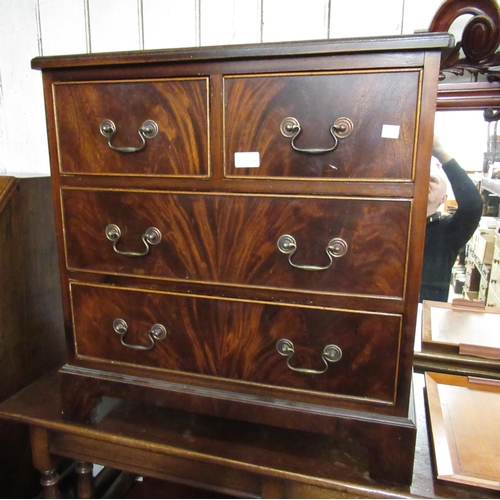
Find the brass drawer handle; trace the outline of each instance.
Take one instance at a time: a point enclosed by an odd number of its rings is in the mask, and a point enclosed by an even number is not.
[[[292,235],[281,235],[277,241],[277,247],[284,254],[289,255],[288,260],[291,266],[300,269],[310,271],[325,270],[330,268],[333,263],[333,258],[337,258],[341,257],[347,253],[348,247],[347,243],[342,238],[335,238],[330,240],[325,250],[330,262],[326,266],[306,265],[301,265],[295,264],[290,260],[297,249],[296,241]]]
[[[154,227],[148,228],[142,236],[142,240],[147,250],[141,252],[121,251],[117,249],[117,244],[121,237],[121,230],[116,224],[109,224],[105,230],[106,237],[113,242],[113,248],[116,253],[131,257],[138,257],[147,255],[150,249],[150,245],[157,245],[161,240],[162,236],[160,230]]]
[[[113,325],[114,331],[120,335],[120,340],[123,345],[132,349],[139,350],[150,350],[154,348],[155,344],[155,340],[161,340],[165,338],[167,334],[167,330],[163,325],[159,324],[154,324],[151,328],[147,333],[148,337],[150,340],[150,344],[145,346],[141,345],[137,345],[129,344],[125,342],[124,338],[128,330],[128,326],[125,320],[119,318],[114,320]]]
[[[281,339],[277,342],[276,347],[278,353],[287,358],[286,360],[288,368],[296,372],[308,374],[322,374],[326,372],[329,366],[328,363],[338,362],[342,357],[342,351],[340,347],[334,344],[330,344],[324,347],[321,357],[325,365],[325,368],[321,370],[317,370],[305,368],[297,368],[290,365],[290,361],[295,352],[293,343],[287,339]]]
[[[342,139],[348,137],[352,132],[354,127],[352,122],[349,118],[345,117],[338,118],[329,129],[329,131],[334,141],[333,145],[329,148],[319,148],[305,149],[299,148],[295,145],[295,141],[302,131],[299,121],[293,117],[287,117],[280,123],[280,131],[283,136],[291,139],[290,143],[292,148],[297,152],[309,154],[320,154],[330,152],[336,149],[338,143],[338,139]]]
[[[112,139],[116,132],[116,125],[111,119],[104,119],[100,125],[100,131],[102,135],[108,139],[108,146],[114,150],[123,153],[132,153],[140,151],[144,149],[146,145],[146,139],[153,139],[158,133],[159,129],[155,121],[151,120],[146,120],[138,130],[138,133],[142,142],[141,146],[137,147],[116,147],[111,144]]]

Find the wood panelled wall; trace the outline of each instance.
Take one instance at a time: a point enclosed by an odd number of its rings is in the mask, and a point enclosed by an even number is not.
[[[0,0],[0,173],[18,174],[49,173],[49,167],[40,71],[31,70],[30,61],[34,56],[97,52],[279,41],[404,34],[427,29],[442,0]]]

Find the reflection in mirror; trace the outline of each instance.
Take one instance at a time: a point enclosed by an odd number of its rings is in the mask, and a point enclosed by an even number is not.
[[[448,296],[444,295],[426,300],[438,300],[451,302],[457,298],[485,302],[488,306],[489,277],[493,260],[498,213],[498,195],[482,188],[483,178],[495,176],[496,169],[500,166],[500,162],[496,162],[494,151],[497,137],[497,121],[491,122],[485,121],[483,110],[446,110],[436,112],[435,132],[446,152],[452,156],[468,175],[482,196],[483,202],[482,216],[472,231],[471,237],[463,246],[453,264],[450,279]],[[447,176],[443,176],[447,185],[446,198],[438,210],[444,217],[455,214],[459,203]],[[436,267],[441,257],[437,255],[432,257],[434,267],[431,274],[438,274]],[[439,162],[436,157],[432,158],[431,173]],[[492,299],[490,307],[499,307]],[[432,259],[428,251],[424,259]],[[428,238],[431,230],[428,219]]]
[[[429,313],[418,318],[424,325],[417,325],[417,333],[423,326],[428,335],[426,339],[416,334],[414,365],[416,371],[434,371],[500,379],[500,360],[483,351],[479,354],[475,351],[462,351],[463,345],[483,346],[484,329],[477,321],[477,316],[495,315],[494,321],[497,325],[500,312],[500,219],[498,210],[500,193],[500,128],[497,132],[500,103],[500,6],[497,0],[444,0],[438,10],[429,28],[430,32],[448,31],[454,35],[457,43],[449,53],[445,53],[441,62],[435,126],[435,132],[444,147],[463,169],[482,200],[479,221],[470,239],[466,242],[453,263],[452,272],[448,274],[449,284],[447,302],[426,302],[420,309]],[[441,332],[441,326],[431,316],[435,313],[446,313],[449,322],[452,316],[459,318],[450,337],[443,344],[437,340]],[[439,209],[445,213],[453,214],[458,204],[455,195],[448,182],[448,198]],[[454,333],[460,327],[464,328],[468,336],[466,343],[462,344],[464,338],[454,338]],[[493,120],[486,120],[487,110],[492,110]],[[437,163],[435,157],[430,162]]]

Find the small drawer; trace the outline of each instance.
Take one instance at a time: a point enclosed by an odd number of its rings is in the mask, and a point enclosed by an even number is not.
[[[494,290],[490,288],[488,291],[488,297],[486,303],[486,307],[489,308],[500,308],[500,295],[496,294]]]
[[[225,177],[284,178],[330,180],[413,180],[413,163],[418,115],[417,98],[420,81],[420,72],[407,70],[388,72],[358,72],[240,77],[227,76],[224,80],[225,113],[224,117],[225,161]]]
[[[79,284],[71,284],[71,292],[77,357],[102,360],[213,377],[221,377],[232,381],[259,384],[367,399],[392,404],[395,397],[401,335],[401,316],[395,315],[343,311],[214,298]]]
[[[486,296],[488,289],[488,282],[485,278],[481,277],[478,293],[478,300],[483,302],[486,301]]]
[[[208,80],[204,78],[142,81],[75,83],[58,83],[54,85],[54,96],[56,108],[56,125],[59,168],[62,174],[87,174],[138,175],[184,177],[205,177],[209,175],[208,106]]]
[[[489,291],[493,291],[497,297],[500,297],[500,264],[497,264],[492,266],[489,283]],[[489,296],[488,294],[488,298],[489,300]]]
[[[67,267],[71,269],[175,280],[316,292],[402,297],[405,279],[410,202],[403,200],[361,199],[319,197],[213,194],[123,192],[99,190],[62,189],[62,195]]]
[[[492,263],[495,246],[494,242],[495,238],[494,234],[488,233],[481,233],[477,235],[475,241],[474,250],[474,254],[477,260],[482,264],[490,264]]]
[[[496,236],[495,248],[494,251],[492,259],[492,264],[500,267],[500,237]]]

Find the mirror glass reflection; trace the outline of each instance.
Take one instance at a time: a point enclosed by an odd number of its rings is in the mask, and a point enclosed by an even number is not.
[[[495,176],[496,169],[500,166],[500,162],[495,162],[493,149],[496,143],[497,134],[496,127],[498,122],[486,123],[482,110],[441,110],[436,113],[435,133],[443,146],[466,172],[477,187],[484,201],[483,214],[476,230],[470,240],[459,253],[450,277],[450,288],[448,303],[457,298],[483,301],[488,306],[489,275],[491,271],[495,232],[497,227],[499,195],[484,189],[482,180],[486,177]],[[447,198],[438,210],[444,214],[452,214],[457,208],[456,196],[447,178]],[[431,170],[440,162],[433,156]],[[497,150],[500,156],[500,136]]]

